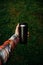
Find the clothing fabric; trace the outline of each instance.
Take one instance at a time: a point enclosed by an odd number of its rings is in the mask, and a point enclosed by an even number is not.
[[[13,34],[8,40],[3,43],[4,44],[0,46],[0,57],[3,62],[3,63],[7,63],[6,62],[9,57],[10,52],[15,48],[15,44],[16,46],[19,41],[19,39],[18,35]]]

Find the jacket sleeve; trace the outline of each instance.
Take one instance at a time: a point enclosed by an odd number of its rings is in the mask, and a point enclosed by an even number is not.
[[[1,57],[3,61],[3,63],[6,63],[7,60],[11,51],[12,50],[13,50],[19,41],[19,39],[18,35],[15,35],[15,34],[11,36],[8,40],[4,42],[2,46],[0,46],[1,49],[0,54]]]

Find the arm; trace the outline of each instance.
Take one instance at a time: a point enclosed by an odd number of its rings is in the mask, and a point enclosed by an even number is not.
[[[1,62],[6,63],[7,60],[11,51],[12,50],[13,50],[15,46],[16,46],[19,41],[18,30],[17,32],[18,28],[19,27],[16,27],[15,34],[12,35],[8,40],[3,43],[4,44],[0,46],[0,58],[1,56],[0,61],[0,65],[3,63]]]

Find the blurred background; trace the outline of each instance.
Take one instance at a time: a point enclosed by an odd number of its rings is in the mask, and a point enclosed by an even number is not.
[[[21,44],[19,43],[15,48],[11,54],[10,58],[9,59],[6,64],[7,65],[35,65],[39,64],[40,65],[42,63],[43,65],[43,0],[0,0],[0,45],[3,44],[4,41],[10,38],[11,35],[14,34],[16,25],[17,25],[17,23],[23,22],[23,21],[28,23],[28,31],[30,32],[30,36],[29,36],[27,45]]]

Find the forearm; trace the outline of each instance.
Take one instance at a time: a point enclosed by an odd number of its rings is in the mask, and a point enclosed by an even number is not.
[[[12,49],[18,44],[19,40],[19,36],[15,34],[14,34],[8,39],[12,42],[10,44],[12,48]]]
[[[11,51],[12,50],[15,48],[15,44],[16,46],[19,41],[19,37],[18,36],[14,34],[15,35],[13,35],[6,41],[5,41],[1,47],[2,47],[1,53],[0,57],[1,55],[2,57],[4,64],[7,60],[9,56],[9,54]]]

